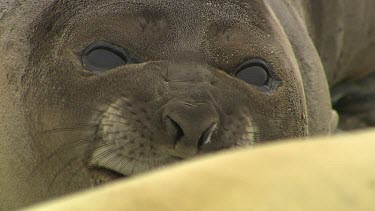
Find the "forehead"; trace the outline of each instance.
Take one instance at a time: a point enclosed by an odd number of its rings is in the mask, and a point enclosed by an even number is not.
[[[77,50],[98,39],[102,39],[116,43],[120,43],[132,49],[137,49],[141,46],[146,46],[150,49],[155,49],[159,52],[165,50],[167,56],[175,51],[196,51],[209,42],[213,42],[217,38],[217,42],[230,41],[225,43],[259,43],[274,31],[273,23],[264,4],[259,0],[250,0],[246,1],[236,0],[217,0],[213,1],[193,0],[105,0],[98,0],[64,1],[58,0],[49,4],[37,21],[46,27],[42,34],[49,31],[51,27],[55,30],[55,34],[61,34],[65,43],[76,48]]]
[[[92,1],[55,1],[51,3],[48,9],[50,13],[55,13],[64,16],[79,16],[96,15],[96,18],[106,19],[114,15],[127,14],[156,18],[163,18],[171,24],[180,24],[195,27],[206,23],[219,22],[225,22],[249,24],[254,23],[261,24],[265,21],[263,4],[255,0],[251,1],[229,0],[230,1],[218,0],[211,1],[195,0],[141,0],[120,0]]]

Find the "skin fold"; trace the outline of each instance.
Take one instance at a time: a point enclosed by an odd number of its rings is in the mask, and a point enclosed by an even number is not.
[[[371,0],[355,4],[349,1],[278,1],[274,0],[222,1],[207,1],[185,0],[178,3],[166,0],[120,0],[98,1],[79,0],[73,1],[0,1],[0,97],[0,170],[0,209],[16,208],[101,184],[121,177],[134,175],[175,162],[235,147],[246,147],[282,139],[330,134],[337,128],[337,115],[331,106],[330,89],[348,81],[367,76],[374,71],[370,63],[374,58],[374,19],[371,10],[375,4]],[[116,55],[126,56],[127,63],[103,70],[88,63],[92,49],[116,49]],[[250,63],[257,63],[267,70],[267,85],[258,86],[248,83],[236,74]],[[360,11],[362,15],[358,20],[351,15]]]

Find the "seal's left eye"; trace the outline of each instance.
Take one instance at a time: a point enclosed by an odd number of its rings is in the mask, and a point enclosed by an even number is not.
[[[82,62],[86,69],[92,72],[100,73],[104,71],[113,69],[117,67],[125,65],[129,63],[134,63],[135,59],[131,57],[126,49],[122,48],[111,43],[101,41],[92,44],[87,47],[82,53]]]
[[[236,70],[235,75],[238,78],[248,83],[249,84],[259,87],[263,86],[268,85],[269,79],[270,81],[269,69],[266,63],[262,60],[257,59],[253,59],[248,61],[243,64]]]

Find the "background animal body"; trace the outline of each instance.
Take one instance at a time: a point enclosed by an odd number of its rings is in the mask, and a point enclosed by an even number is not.
[[[367,75],[375,71],[372,62],[375,57],[375,26],[374,1],[320,1],[296,0],[200,1],[190,0],[178,1],[156,0],[64,1],[41,0],[37,1],[0,1],[0,97],[0,135],[0,209],[20,207],[46,199],[97,185],[116,178],[139,173],[174,162],[206,153],[234,147],[241,147],[285,138],[329,134],[335,129],[335,120],[330,103],[329,88]],[[126,63],[102,70],[90,62],[91,53],[96,50],[112,51]],[[240,73],[255,66],[266,72],[267,80],[260,84],[242,77]],[[338,97],[337,102],[342,107],[346,107],[345,103],[354,101]],[[349,92],[344,88],[334,93],[343,97]]]

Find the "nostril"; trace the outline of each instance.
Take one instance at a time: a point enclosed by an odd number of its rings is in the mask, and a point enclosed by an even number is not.
[[[200,137],[199,141],[198,142],[198,146],[199,150],[204,144],[206,144],[210,143],[213,132],[216,130],[217,123],[213,123],[208,129],[204,131]]]
[[[167,131],[170,136],[174,138],[175,144],[179,142],[182,138],[184,136],[184,132],[180,125],[170,117],[168,116],[167,115],[166,120]]]

